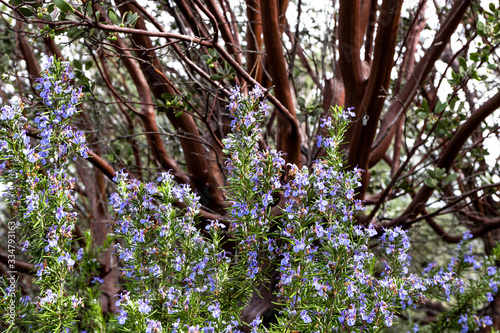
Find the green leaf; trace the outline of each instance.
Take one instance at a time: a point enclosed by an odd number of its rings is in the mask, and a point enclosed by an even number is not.
[[[131,12],[128,11],[124,13],[121,19],[121,26],[124,26],[125,24],[126,19],[128,18],[128,14]]]
[[[443,185],[445,186],[449,184],[451,182],[457,179],[459,175],[458,173],[452,173],[445,177],[445,179],[443,181]]]
[[[434,113],[435,112],[437,114],[441,113],[444,110],[448,104],[445,102],[438,101],[435,107]]]
[[[480,175],[479,177],[485,185],[487,184],[491,184],[492,182],[491,178],[490,178],[485,175]]]
[[[416,114],[417,118],[418,118],[422,120],[423,120],[427,119],[428,115],[428,113],[424,111],[420,110],[422,111],[418,111]]]
[[[478,20],[477,27],[477,31],[480,36],[484,36],[485,35],[484,30],[485,27],[483,22],[479,21]]]
[[[449,103],[450,109],[453,110],[455,109],[456,102],[460,100],[456,97],[452,99]]]
[[[436,188],[438,184],[438,180],[435,179],[430,177],[428,177],[424,179],[424,184],[429,187],[432,188]]]
[[[488,69],[493,70],[497,68],[498,66],[498,64],[496,63],[490,63],[492,64],[488,64],[487,67]]]
[[[133,13],[133,14],[127,16],[127,23],[132,27],[136,26],[135,25],[137,20],[138,20],[139,16],[137,13]]]
[[[24,16],[29,17],[34,16],[35,14],[31,9],[24,7],[20,7],[19,10]]]
[[[118,26],[120,23],[119,24],[119,19],[117,15],[113,9],[109,9],[108,14],[110,20],[113,24]]]
[[[471,53],[469,56],[472,61],[477,62],[479,61],[479,53]]]
[[[438,179],[442,179],[444,175],[445,171],[445,169],[437,167],[433,169],[427,169],[426,172],[428,173],[431,178]]]
[[[217,73],[215,74],[214,74],[210,76],[210,80],[217,81],[219,81],[223,79],[224,77],[224,75]]]
[[[459,105],[459,106],[457,110],[457,114],[460,114],[462,111],[464,107],[465,103],[462,101]]]
[[[78,69],[81,70],[82,68],[82,64],[79,60],[75,59],[73,62],[73,66]]]
[[[461,57],[459,57],[459,61],[460,67],[462,67],[464,70],[465,72],[467,69],[467,64],[465,58]]]
[[[95,14],[97,22],[99,22],[100,18],[100,11],[96,11]]]
[[[63,21],[67,20],[67,17],[65,12],[60,11],[58,17],[57,17],[59,21]]]
[[[474,79],[478,81],[481,81],[481,79],[478,75],[477,71],[475,71],[470,74],[471,79]]]
[[[218,55],[217,51],[215,49],[211,48],[208,50],[211,56],[213,57],[217,57]]]
[[[302,97],[298,97],[297,99],[297,103],[299,107],[299,108],[304,109],[305,109],[306,103],[305,99]]]
[[[321,107],[317,107],[313,109],[312,114],[314,116],[319,116],[323,114],[324,112],[323,108]]]
[[[423,99],[422,104],[422,106],[423,110],[427,113],[429,112],[429,108],[427,100]]]
[[[94,13],[93,10],[92,6],[85,6],[85,14],[86,12],[87,16],[92,17],[93,13]],[[80,10],[79,8],[78,10]]]
[[[64,13],[66,13],[70,12],[74,13],[74,9],[73,8],[69,3],[64,0],[54,0],[54,4]]]
[[[161,99],[162,97],[165,101],[169,101],[174,99],[176,97],[168,93],[162,93],[161,95]]]
[[[435,131],[437,137],[444,137],[447,135],[451,134],[448,122],[443,120],[444,121],[440,121],[436,124]]]
[[[434,171],[436,175],[436,178],[441,179],[442,179],[445,173],[445,169],[443,168],[435,168]]]
[[[66,34],[68,38],[73,39],[77,38],[83,35],[83,32],[79,29],[81,28],[76,27],[72,27],[68,29],[67,30]]]
[[[465,73],[465,69],[461,66],[459,68],[459,76],[462,77],[463,77]]]

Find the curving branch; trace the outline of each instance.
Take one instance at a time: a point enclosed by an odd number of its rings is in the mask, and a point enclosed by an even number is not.
[[[448,172],[463,146],[474,131],[487,117],[500,107],[500,91],[491,98],[475,111],[457,130],[440,156],[437,167],[445,169]],[[421,213],[425,207],[427,202],[435,189],[424,184],[415,196],[412,201],[403,213],[397,218],[383,225],[385,227],[391,227],[399,225],[407,225]]]
[[[146,132],[158,133],[160,132],[156,122],[155,110],[148,83],[141,69],[133,59],[132,55],[126,48],[124,41],[118,36],[115,43],[122,55],[121,60],[124,64],[135,85],[140,102],[140,111],[136,112],[143,123],[144,128]],[[161,138],[158,134],[151,134],[146,137],[150,147],[159,164],[166,170],[171,170],[176,181],[182,183],[189,183],[189,178],[175,160],[170,157],[166,151]],[[102,14],[102,18],[110,22],[105,13],[101,10]]]
[[[28,263],[17,260],[15,260],[13,272],[15,269],[15,271],[31,275],[35,275],[35,273],[34,266]],[[7,255],[0,253],[0,262],[7,266],[10,265],[9,260]]]
[[[273,80],[274,90],[276,97],[288,111],[293,118],[289,119],[284,118],[280,112],[278,119],[278,128],[277,149],[287,153],[285,158],[288,163],[293,163],[297,165],[301,165],[301,161],[300,144],[301,140],[297,124],[292,124],[297,122],[293,100],[288,79],[288,74],[281,41],[281,37],[279,21],[279,6],[277,0],[265,1],[261,2],[262,11],[263,31],[264,39],[269,67],[269,71]]]
[[[385,100],[385,93],[388,89],[391,74],[389,69],[392,68],[393,61],[397,40],[399,23],[402,5],[402,2],[397,0],[385,0],[382,5],[378,23],[378,28],[375,45],[372,68],[365,93],[357,112],[358,116],[363,115],[363,121],[359,121],[355,122],[352,132],[351,140],[349,146],[348,161],[348,165],[352,167],[357,166],[365,170],[369,169],[368,161],[369,163],[370,150],[365,148],[371,146],[377,130],[380,117]],[[367,188],[369,180],[369,172],[364,172],[362,179],[362,185],[359,195],[362,199]]]
[[[435,63],[440,57],[449,42],[452,35],[457,28],[470,4],[471,0],[464,0],[455,2],[436,35],[432,44],[418,64],[400,93],[391,104],[388,110],[382,119],[377,136],[373,145],[369,163],[370,166],[374,165],[382,159],[389,147],[396,130],[398,121],[402,116],[404,111],[408,109],[415,96],[433,68]]]
[[[31,86],[34,90],[34,79],[40,75],[41,69],[31,46],[29,42],[22,31],[24,24],[21,20],[18,20],[15,25],[15,30],[16,30],[18,45],[20,50],[26,63],[28,73],[30,76]]]
[[[345,90],[345,102],[347,107],[355,107],[359,105],[362,99],[367,77],[365,66],[360,58],[361,42],[363,38],[363,33],[361,23],[361,0],[341,0],[340,3],[338,29],[339,57],[339,63]],[[359,111],[355,110],[356,114]]]
[[[229,23],[222,14],[214,0],[205,0],[206,5],[209,11],[213,16],[212,22],[216,31],[220,30],[221,35],[230,54],[234,55],[236,61],[240,64],[242,64],[241,50],[238,49],[238,45],[233,34]],[[196,1],[199,7],[201,8],[204,6],[197,0]],[[214,43],[217,43],[217,40],[214,40]]]
[[[219,212],[225,206],[223,193],[213,171],[213,167],[208,161],[206,157],[206,151],[202,144],[197,140],[188,140],[180,137],[181,146],[184,152],[187,166],[191,180],[200,194],[209,202],[210,207]],[[163,68],[159,60],[154,51],[148,51],[146,52],[136,52],[138,58],[141,59],[140,66],[150,91],[152,92],[156,99],[163,99],[162,94],[167,93],[174,96],[180,94],[164,73]],[[178,116],[175,115],[175,110],[171,109],[167,109],[166,115],[175,129],[194,138],[199,138],[200,136],[197,126],[193,118],[189,113],[185,112]],[[134,30],[147,31],[143,15],[137,9],[136,4],[121,0],[116,1],[122,15],[127,11],[136,12],[139,16]],[[133,34],[131,37],[135,44],[148,50],[152,48],[152,41],[146,34]],[[146,132],[158,132],[154,113],[152,112],[144,117],[143,121],[144,127]],[[158,137],[152,144],[153,149],[157,149],[161,150],[163,145],[161,138]],[[161,158],[167,158],[164,154]]]
[[[246,66],[247,70],[257,82],[262,83],[263,68],[262,55],[262,46],[263,42],[262,37],[262,24],[260,4],[260,0],[246,0],[247,7],[246,10],[248,21],[246,39],[247,43]]]

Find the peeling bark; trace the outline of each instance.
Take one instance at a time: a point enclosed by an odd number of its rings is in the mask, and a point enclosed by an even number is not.
[[[367,117],[367,121],[359,121],[354,124],[351,139],[349,146],[348,160],[347,164],[351,167],[358,166],[364,170],[368,170],[368,166],[370,152],[365,146],[370,146],[375,136],[378,125],[378,121],[381,114],[389,84],[390,78],[390,68],[392,68],[393,60],[397,38],[402,2],[395,0],[385,0],[382,5],[379,20],[379,25],[375,42],[375,46],[372,69],[370,75],[365,93],[357,113],[358,116]],[[362,185],[358,197],[363,198],[369,181],[368,172],[364,172],[362,179]]]
[[[290,89],[288,78],[288,74],[281,44],[279,21],[279,8],[277,0],[261,2],[262,10],[263,30],[266,53],[268,55],[269,69],[273,82],[275,95],[293,117],[293,119],[286,119],[280,114],[278,117],[278,126],[277,149],[287,153],[285,159],[287,163],[294,163],[300,166],[301,162],[300,142],[301,140],[298,130],[298,126],[289,124],[292,121],[297,123],[294,105]],[[297,131],[292,130],[297,127]]]
[[[219,188],[222,184],[218,184],[213,175],[212,169],[205,157],[205,149],[201,143],[200,136],[196,125],[192,117],[189,113],[185,112],[177,118],[172,110],[168,110],[167,115],[168,119],[177,130],[182,132],[195,139],[180,138],[190,176],[198,191],[204,198],[209,207],[217,211],[221,211],[225,205],[223,194]],[[159,60],[151,50],[147,52],[137,52],[137,56],[144,61],[140,63],[141,68],[150,90],[157,99],[162,99],[161,94],[166,93],[174,96],[179,93],[165,75]],[[127,11],[137,12],[140,16],[136,24],[136,29],[146,30],[144,20],[141,13],[137,10],[135,6],[125,1],[117,0],[116,2],[122,14]],[[146,131],[158,132],[154,113],[151,113],[143,118],[144,127]],[[132,38],[136,44],[147,49],[152,49],[152,42],[148,36],[134,34]],[[151,138],[155,141],[151,143],[152,149],[162,149],[163,144],[159,136]],[[162,163],[173,162],[168,160],[166,155],[161,154]]]

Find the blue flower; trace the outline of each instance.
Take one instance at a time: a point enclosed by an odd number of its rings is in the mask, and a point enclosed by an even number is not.
[[[127,319],[127,311],[126,311],[122,309],[119,309],[117,310],[120,314],[117,318],[120,325],[124,325]]]
[[[309,315],[308,315],[306,310],[302,310],[304,311],[301,311],[300,315],[305,324],[310,323],[312,322],[312,320]]]
[[[161,322],[159,321],[152,320],[148,318],[146,318],[147,327],[145,332],[148,333],[160,332],[163,330],[162,327]]]
[[[66,261],[67,263],[68,270],[73,268],[75,262],[71,257],[69,253],[64,253],[64,255],[59,256],[58,261],[59,262]]]
[[[125,290],[121,293],[114,296],[117,296],[121,298],[115,302],[115,305],[117,308],[120,307],[121,302],[123,302],[128,303],[129,299],[130,292],[129,292]]]
[[[91,283],[93,284],[98,283],[102,284],[103,282],[104,284],[104,280],[100,277],[98,276],[94,276]]]
[[[208,311],[212,312],[211,313],[214,318],[219,318],[221,313],[220,306],[218,302],[213,302],[215,303],[208,306]]]
[[[262,319],[258,316],[250,323],[250,327],[252,328],[252,333],[256,333],[258,332],[256,328],[262,323]]]
[[[150,312],[151,311],[151,307],[149,305],[149,300],[147,299],[143,300],[138,300],[139,307],[138,308],[139,312],[146,314]]]
[[[64,210],[65,207],[63,206],[59,206],[59,207],[56,212],[56,218],[59,220],[63,218],[68,215]]]
[[[302,239],[299,241],[295,240],[296,242],[294,246],[293,245],[293,250],[296,254],[297,253],[304,250],[306,246],[305,245],[304,239]]]

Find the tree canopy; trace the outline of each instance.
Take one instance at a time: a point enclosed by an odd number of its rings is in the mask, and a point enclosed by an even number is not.
[[[357,198],[365,202],[365,212],[357,218],[360,225],[374,224],[377,231],[397,227],[409,230],[414,243],[422,245],[411,254],[422,267],[446,254],[448,244],[457,244],[468,229],[476,243],[475,252],[490,254],[500,237],[499,116],[500,11],[494,1],[439,1],[351,0],[329,1],[248,0],[88,1],[0,1],[0,57],[0,97],[3,103],[18,95],[26,106],[26,117],[31,117],[38,106],[36,85],[44,58],[55,57],[69,62],[75,70],[74,84],[82,87],[87,99],[79,106],[81,113],[73,125],[88,134],[89,158],[75,162],[73,173],[79,178],[77,208],[80,212],[77,235],[90,229],[94,245],[106,244],[112,212],[107,209],[108,195],[113,192],[115,172],[122,169],[138,180],[150,181],[161,171],[171,171],[177,184],[190,184],[202,199],[202,220],[227,219],[225,155],[223,140],[231,130],[231,118],[227,108],[232,89],[237,86],[244,94],[258,86],[272,105],[264,124],[260,148],[273,147],[282,152],[286,163],[309,167],[325,153],[318,143],[318,136],[323,135],[320,119],[329,116],[334,105],[349,107],[356,116],[341,145],[347,167],[364,169]],[[110,246],[100,255],[103,311],[114,311],[119,277]],[[496,294],[484,312],[492,316],[495,328],[500,329],[500,294]],[[257,302],[242,315],[253,319],[273,307],[272,303]],[[442,311],[440,304],[429,302],[426,320],[431,321]],[[30,264],[18,262],[18,271],[30,274]],[[277,198],[276,205],[283,207],[284,198]],[[0,259],[7,261],[2,249]],[[4,207],[6,216],[12,213]]]

